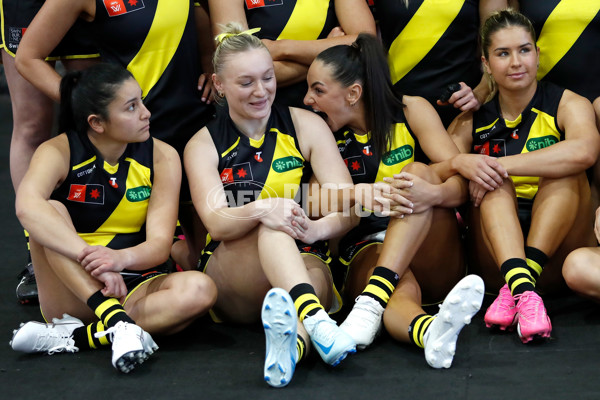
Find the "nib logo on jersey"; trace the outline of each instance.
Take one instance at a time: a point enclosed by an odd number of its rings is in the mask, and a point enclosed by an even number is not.
[[[67,200],[83,203],[90,204],[104,204],[104,186],[97,184],[87,184],[83,185],[77,184],[71,184],[69,194]]]
[[[145,7],[143,0],[103,0],[104,5],[110,17],[122,15],[130,12],[137,11]]]

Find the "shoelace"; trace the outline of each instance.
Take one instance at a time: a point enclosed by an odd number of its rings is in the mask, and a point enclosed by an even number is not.
[[[105,330],[100,332],[96,332],[94,335],[95,338],[101,338],[99,337],[109,336],[110,341],[112,342],[115,333],[118,328],[118,327],[123,326],[123,329],[125,326],[121,324],[123,323],[116,323],[118,324]]]
[[[535,321],[539,315],[539,309],[541,302],[541,298],[536,294],[532,292],[526,292],[521,294],[514,297],[516,301],[518,301],[519,318],[523,317],[528,320]]]
[[[44,334],[37,336],[36,341],[33,348],[37,351],[42,351],[48,347],[47,354],[51,355],[55,353],[64,351],[69,352],[74,352],[78,350],[70,336],[51,331]],[[62,341],[63,339],[67,343],[55,343],[58,341]]]
[[[497,301],[498,308],[505,310],[510,310],[515,307],[515,302],[519,300],[511,295],[509,290],[505,288],[501,289],[498,297],[498,303]]]
[[[367,302],[358,302],[358,298],[354,306],[354,309],[360,311],[359,316],[361,318],[353,318],[349,321],[351,326],[355,324],[362,326],[371,326],[379,322],[380,316],[378,311],[375,306]]]

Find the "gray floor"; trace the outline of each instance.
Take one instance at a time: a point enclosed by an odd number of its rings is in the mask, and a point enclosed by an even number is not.
[[[157,339],[160,349],[149,361],[129,375],[118,374],[110,365],[110,350],[103,350],[50,356],[20,354],[12,351],[8,345],[13,330],[21,321],[40,320],[39,310],[34,306],[17,305],[14,294],[17,273],[22,269],[24,261],[24,240],[14,214],[13,193],[8,170],[8,157],[11,125],[9,98],[0,94],[0,185],[4,189],[0,197],[0,220],[3,228],[0,232],[0,265],[4,278],[0,283],[0,396],[4,399],[100,399],[113,398],[126,399],[151,398],[190,399],[282,398],[291,399],[321,398],[438,399],[596,399],[600,398],[600,385],[598,377],[598,360],[600,356],[600,309],[596,305],[572,295],[545,300],[554,327],[552,340],[542,344],[522,345],[515,332],[511,334],[490,332],[484,327],[481,311],[461,334],[453,367],[448,370],[434,370],[428,367],[420,350],[393,341],[383,335],[372,348],[351,357],[334,369],[327,367],[314,356],[299,365],[291,385],[284,389],[271,389],[262,380],[262,367],[264,351],[264,337],[260,326],[245,327],[225,326],[197,323],[175,337]],[[486,298],[484,308],[492,299]]]

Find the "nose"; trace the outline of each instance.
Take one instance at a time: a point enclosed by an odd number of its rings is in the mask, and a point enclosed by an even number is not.
[[[519,66],[521,63],[520,56],[521,55],[517,52],[511,54],[511,59],[510,57],[511,65],[514,66]]]
[[[140,116],[142,120],[145,120],[150,118],[151,114],[147,107],[146,107],[144,103],[141,103],[142,111]]]
[[[263,97],[266,92],[266,90],[262,81],[258,80],[257,83],[257,84],[255,87],[255,93],[254,93],[256,97]]]
[[[303,103],[308,106],[314,104],[314,100],[310,92],[310,90],[309,89],[304,97],[303,102]]]

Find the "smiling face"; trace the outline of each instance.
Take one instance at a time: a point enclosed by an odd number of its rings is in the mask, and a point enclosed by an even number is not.
[[[333,78],[331,67],[316,59],[310,67],[307,75],[308,91],[304,98],[304,103],[315,111],[321,114],[332,131],[335,132],[347,125],[351,125],[356,117],[356,112],[358,108],[350,106],[359,100],[354,98],[355,94],[352,91],[352,86],[346,88]]]
[[[128,143],[137,142],[142,142],[148,139],[149,135],[149,123],[150,113],[143,103],[142,98],[142,91],[138,83],[132,77],[123,82],[115,94],[115,97],[107,107],[108,119],[101,122],[104,127],[104,136],[116,141]]]
[[[266,49],[256,48],[228,56],[223,69],[214,79],[216,89],[225,95],[229,109],[230,116],[234,121],[245,120],[260,120],[269,117],[276,91],[276,82],[272,58]]]
[[[529,88],[536,84],[537,68],[539,60],[539,51],[530,33],[522,27],[518,26],[511,26],[499,30],[492,35],[488,49],[488,58],[483,60],[486,71],[492,75],[500,90],[520,90]]]

